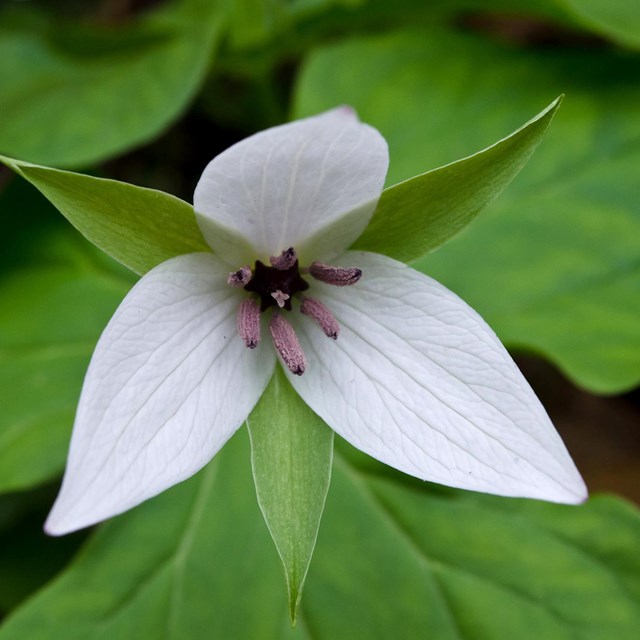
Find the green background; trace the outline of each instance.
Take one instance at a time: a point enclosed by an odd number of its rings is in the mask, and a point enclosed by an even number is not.
[[[25,179],[0,169],[0,216],[5,231],[0,271],[0,639],[49,638],[379,639],[635,638],[640,624],[640,517],[633,503],[640,500],[637,385],[640,380],[640,118],[640,12],[632,1],[538,1],[196,0],[73,2],[3,2],[0,16],[0,155],[57,169],[10,163]],[[62,469],[82,378],[98,335],[140,272],[177,253],[204,247],[188,204],[204,165],[226,146],[262,128],[339,105],[350,104],[389,141],[391,161],[387,187],[422,173],[419,183],[386,191],[377,214],[412,232],[390,252],[441,281],[477,308],[516,355],[565,439],[591,490],[605,490],[580,508],[503,499],[420,483],[376,463],[336,438],[330,485],[331,434],[306,432],[316,419],[282,380],[250,418],[253,458],[246,428],[196,477],[93,531],[52,540],[40,532]],[[308,481],[317,491],[286,492],[301,478],[272,483],[267,462],[289,446],[301,469],[318,471]],[[560,108],[484,154],[473,155],[509,135],[564,93]],[[383,250],[385,225],[375,223],[357,246]],[[84,239],[27,180],[39,187],[84,235],[132,270],[118,264]],[[292,533],[287,518],[298,509],[310,516]],[[296,628],[291,630],[288,615],[304,584]],[[289,416],[275,433],[272,414]],[[470,155],[470,160],[426,173]],[[81,171],[86,178],[56,170]]]

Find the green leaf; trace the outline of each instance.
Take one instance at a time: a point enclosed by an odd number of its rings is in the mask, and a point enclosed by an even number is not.
[[[0,18],[0,57],[13,63],[0,66],[0,112],[3,118],[0,133],[0,152],[34,162],[59,166],[76,166],[94,163],[152,139],[181,113],[196,93],[204,79],[215,46],[222,32],[222,2],[206,0],[174,0],[131,24],[108,27],[57,24],[45,16],[15,11]]]
[[[55,487],[49,486],[32,491],[0,495],[0,620],[10,611],[62,571],[76,553],[86,538],[86,532],[70,536],[54,538],[45,535],[42,529],[42,524],[55,496]]]
[[[235,0],[228,4],[229,38],[232,46],[237,49],[254,47],[263,43],[287,27],[290,21],[288,15],[288,7],[283,0]]]
[[[623,45],[636,48],[640,47],[640,3],[632,0],[557,0],[558,4],[563,7],[583,25],[588,28]]]
[[[296,622],[296,615],[316,541],[330,481],[333,455],[333,431],[317,416],[295,392],[279,366],[262,398],[247,421],[251,441],[253,472],[259,504],[284,566],[289,599],[289,612],[292,624]]]
[[[87,239],[113,258],[140,274],[177,255],[200,251],[210,251],[198,227],[192,206],[177,198],[159,191],[135,186],[125,183],[31,164],[0,156],[0,161],[32,183]]]
[[[256,504],[250,468],[247,438],[244,432],[232,439],[211,464],[194,478],[103,527],[67,571],[9,620],[0,633],[1,638],[17,637],[43,640],[61,636],[69,640],[109,638],[279,638],[289,625],[281,590],[275,587],[280,581],[278,562]]]
[[[82,380],[94,346],[102,329],[134,281],[129,273],[104,257],[65,225],[53,209],[46,206],[32,189],[16,180],[0,199],[2,221],[9,247],[3,254],[0,280],[4,302],[0,307],[0,405],[3,411],[0,426],[0,491],[19,490],[49,479],[59,473],[63,465]]]
[[[244,640],[421,638],[444,640],[466,637],[487,640],[599,640],[603,638],[634,640],[640,620],[639,606],[640,562],[637,552],[640,521],[638,510],[615,498],[595,498],[583,507],[567,507],[435,488],[394,474],[387,478],[363,473],[340,456],[336,463],[325,516],[296,629],[291,631],[280,588],[280,570],[254,499],[246,434],[241,431],[198,476],[103,526],[69,569],[11,616],[0,631],[0,640],[45,640],[62,635],[70,640],[112,638],[230,638]]]
[[[505,639],[509,638],[592,639],[607,637],[632,638],[640,617],[636,592],[640,563],[633,549],[640,527],[640,517],[636,509],[610,498],[596,498],[584,507],[574,508],[453,491],[429,492],[417,484],[380,479],[360,474],[342,461],[336,467],[323,528],[323,540],[331,540],[332,549],[361,549],[347,558],[335,553],[330,561],[327,548],[319,545],[313,572],[306,591],[304,615],[319,637],[405,637]],[[359,611],[374,611],[376,602],[384,602],[387,615],[379,614],[369,621],[357,616]],[[342,596],[349,584],[362,586],[350,599]],[[323,616],[323,610],[336,611],[340,606],[341,618]]]
[[[428,166],[438,166],[475,151],[527,116],[533,104],[543,104],[550,95],[566,93],[565,101],[555,117],[553,131],[509,189],[463,233],[415,266],[443,282],[479,311],[508,345],[535,351],[553,360],[566,374],[582,386],[602,393],[628,390],[640,382],[640,265],[637,242],[640,226],[637,203],[637,167],[640,162],[640,122],[635,105],[640,101],[637,55],[606,49],[523,49],[441,29],[435,32],[404,32],[382,37],[356,40],[319,51],[306,63],[297,91],[297,116],[317,112],[339,102],[354,105],[363,120],[377,127],[389,142],[391,154],[389,183],[407,179]]]
[[[404,262],[416,260],[445,243],[470,223],[489,204],[498,197],[528,161],[544,135],[562,99],[560,96],[540,113],[513,133],[490,147],[469,157],[425,173],[385,189],[371,222],[352,248],[361,250],[378,252]]]

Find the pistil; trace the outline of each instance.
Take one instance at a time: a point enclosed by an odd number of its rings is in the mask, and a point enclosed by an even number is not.
[[[279,256],[270,258],[271,264],[277,266],[268,266],[260,261],[256,261],[254,270],[251,279],[243,288],[247,291],[259,294],[262,312],[271,306],[277,306],[291,311],[291,299],[295,294],[306,290],[310,286],[300,275],[297,257],[294,248],[289,248]]]
[[[277,291],[271,293],[271,295],[277,303],[278,307],[283,308],[288,300],[291,299],[289,295],[279,290],[275,290]]]

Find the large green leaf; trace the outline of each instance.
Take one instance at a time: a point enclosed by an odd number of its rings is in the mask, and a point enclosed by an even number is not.
[[[635,0],[557,0],[558,4],[564,7],[584,26],[626,46],[638,48],[640,44],[640,4]]]
[[[144,142],[157,135],[182,112],[199,88],[209,66],[214,46],[222,30],[222,0],[172,0],[163,7],[130,24],[110,27],[71,27],[47,21],[43,16],[8,14],[0,17],[0,57],[9,63],[0,66],[0,112],[3,116],[0,131],[0,152],[35,162],[60,166],[85,165],[101,160]]]
[[[545,104],[551,94],[567,93],[550,135],[511,187],[466,231],[416,266],[445,283],[481,312],[505,342],[547,355],[578,383],[596,391],[613,392],[631,388],[640,381],[640,262],[638,258],[639,217],[637,203],[637,168],[640,162],[640,124],[636,106],[640,100],[637,56],[609,50],[526,50],[442,30],[437,33],[411,32],[349,42],[319,51],[306,63],[297,92],[297,115],[308,115],[340,102],[354,105],[363,120],[379,128],[389,142],[391,153],[389,184],[404,180],[425,169],[448,163],[487,144],[526,117],[533,104]]]
[[[513,133],[490,147],[469,157],[409,179],[384,190],[376,210],[368,226],[352,248],[382,253],[404,262],[416,260],[443,244],[465,227],[508,186],[532,155],[547,129],[562,98],[558,98],[539,114]]]
[[[276,555],[256,504],[250,468],[246,434],[242,433],[227,444],[223,453],[194,479],[179,486],[103,528],[66,573],[5,626],[4,636],[48,640],[60,635],[71,640],[107,638],[279,638],[289,625]]]
[[[196,221],[192,206],[177,198],[159,191],[139,187],[125,183],[26,163],[0,156],[0,161],[17,172],[39,189],[85,237],[106,253],[137,273],[142,274],[158,264],[175,256],[191,252],[210,251],[202,236]]]
[[[82,379],[98,335],[133,282],[130,275],[91,247],[64,224],[61,218],[27,185],[19,185],[17,179],[0,199],[1,221],[9,244],[0,261],[0,279],[3,303],[0,307],[0,405],[3,409],[0,424],[0,491],[21,489],[46,480],[59,473],[63,464]]]
[[[293,389],[278,365],[270,384],[248,420],[251,443],[253,472],[259,504],[284,565],[289,597],[289,614],[294,625],[305,580],[317,538],[330,480],[333,455],[333,432],[304,402]]]
[[[104,526],[67,571],[9,618],[0,632],[0,640],[44,640],[61,635],[71,640],[107,638],[228,638],[234,640],[281,640],[288,637],[335,640],[405,638],[501,640],[518,639],[572,640],[633,639],[640,624],[639,596],[640,561],[637,554],[640,517],[635,509],[613,498],[597,498],[578,508],[483,496],[451,490],[438,491],[420,483],[364,474],[343,458],[338,460],[316,553],[295,631],[290,631],[277,560],[254,499],[246,434],[239,433],[203,472],[191,480]]]

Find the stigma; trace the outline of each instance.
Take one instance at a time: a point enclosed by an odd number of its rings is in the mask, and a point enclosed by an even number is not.
[[[306,367],[306,360],[294,328],[281,312],[291,312],[295,309],[315,322],[326,336],[336,340],[340,329],[339,324],[329,309],[319,299],[302,294],[311,287],[303,275],[324,283],[336,286],[349,286],[359,282],[363,271],[354,267],[336,267],[315,261],[301,270],[295,249],[291,247],[269,258],[269,266],[257,259],[253,269],[245,264],[236,271],[230,273],[227,279],[229,286],[244,289],[250,296],[240,304],[237,314],[237,329],[240,337],[248,348],[255,349],[261,338],[261,314],[270,311],[269,331],[274,346],[284,365],[295,375],[302,375]]]

